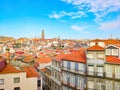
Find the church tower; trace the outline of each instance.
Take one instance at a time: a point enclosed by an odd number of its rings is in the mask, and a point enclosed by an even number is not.
[[[44,39],[45,39],[44,30],[42,30],[42,34],[41,38]]]

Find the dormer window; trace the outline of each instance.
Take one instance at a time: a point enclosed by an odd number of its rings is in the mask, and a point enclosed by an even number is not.
[[[111,55],[111,49],[106,49],[106,55]]]

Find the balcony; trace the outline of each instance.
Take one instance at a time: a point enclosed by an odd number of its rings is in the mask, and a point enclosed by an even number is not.
[[[113,78],[114,75],[111,73],[105,73],[105,76],[108,78]]]
[[[103,77],[104,77],[104,72],[97,72],[91,71],[87,71],[87,75],[90,76]]]
[[[83,75],[86,75],[85,71],[83,70],[74,69],[74,68],[71,69],[67,67],[63,67],[65,68],[61,69],[72,73]]]
[[[69,82],[63,81],[62,84],[68,87],[72,88],[76,88],[77,87]]]
[[[116,74],[115,75],[115,79],[120,79],[120,73]]]

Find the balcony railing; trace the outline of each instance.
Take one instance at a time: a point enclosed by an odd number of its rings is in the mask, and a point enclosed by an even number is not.
[[[87,71],[87,75],[89,76],[93,76],[104,77],[104,72],[97,72],[91,71]]]
[[[74,73],[81,74],[85,75],[86,74],[84,70],[81,70],[73,68],[72,69],[67,67],[63,67],[63,71],[64,70]]]
[[[115,73],[115,77],[116,79],[120,79],[120,73],[116,74]]]
[[[105,76],[108,78],[113,78],[115,76],[111,73],[105,73]]]

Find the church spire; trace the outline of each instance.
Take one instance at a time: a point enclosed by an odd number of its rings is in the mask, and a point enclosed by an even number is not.
[[[42,34],[41,38],[44,39],[45,38],[44,31],[45,30],[42,30]]]

